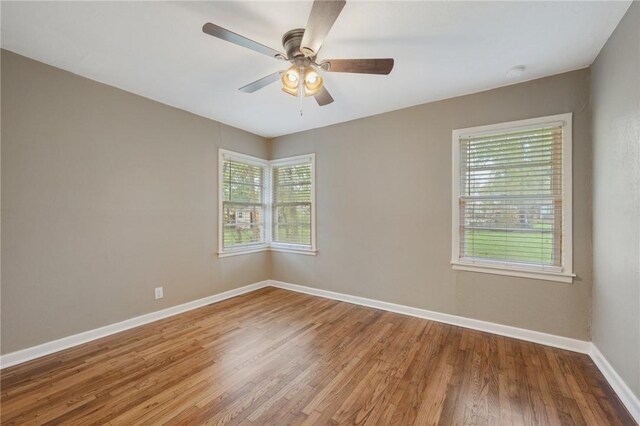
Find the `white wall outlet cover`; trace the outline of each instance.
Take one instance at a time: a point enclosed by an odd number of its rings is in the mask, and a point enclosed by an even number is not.
[[[156,287],[155,290],[155,300],[163,298],[163,287]]]

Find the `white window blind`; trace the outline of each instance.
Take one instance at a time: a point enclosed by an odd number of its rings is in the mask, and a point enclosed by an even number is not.
[[[304,159],[299,162],[295,162],[291,164],[277,165],[272,166],[272,241],[275,243],[296,245],[308,247],[312,247],[313,171],[311,159]]]
[[[564,229],[565,209],[572,207],[566,205],[566,180],[564,152],[566,121],[538,123],[510,128],[503,126],[495,130],[461,132],[454,142],[458,144],[457,196],[457,238],[453,239],[457,247],[457,258],[452,261],[464,264],[477,264],[495,267],[517,268],[555,273],[561,273],[569,271],[562,262],[567,258],[563,252],[567,247]]]
[[[264,199],[266,167],[248,163],[224,155],[222,167],[222,230],[223,236],[222,243],[223,249],[230,249],[265,244],[265,213],[266,208]]]

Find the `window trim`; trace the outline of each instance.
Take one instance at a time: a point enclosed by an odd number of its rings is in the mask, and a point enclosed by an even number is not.
[[[218,258],[269,251],[303,254],[308,255],[316,255],[317,251],[316,244],[316,197],[315,184],[316,180],[315,165],[315,153],[277,159],[271,161],[221,148],[219,148],[218,163]],[[223,166],[225,158],[229,158],[241,162],[261,167],[264,169],[263,203],[265,207],[264,218],[264,242],[225,249],[223,245],[223,207],[224,185]],[[272,242],[272,185],[272,170],[274,166],[283,166],[297,164],[310,161],[312,169],[311,196],[311,246]]]
[[[454,130],[452,132],[452,246],[451,263],[454,270],[468,271],[501,275],[530,278],[568,283],[572,283],[575,276],[573,272],[572,206],[572,113],[554,115]],[[506,262],[487,260],[466,261],[460,258],[459,211],[460,183],[459,162],[460,148],[459,141],[461,137],[486,133],[493,133],[502,131],[523,130],[549,124],[562,124],[563,129],[562,150],[562,246],[561,267],[539,267],[513,262]]]

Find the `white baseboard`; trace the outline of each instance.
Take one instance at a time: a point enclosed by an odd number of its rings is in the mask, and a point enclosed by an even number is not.
[[[640,400],[633,392],[618,374],[597,347],[592,342],[590,355],[595,364],[602,373],[620,399],[637,423],[640,423]]]
[[[73,335],[25,349],[0,356],[0,369],[6,368],[85,343],[158,320],[172,316],[246,293],[268,286],[270,281],[262,281],[214,295],[146,314],[102,327]]]
[[[448,324],[528,341],[541,344],[582,353],[589,354],[591,350],[591,342],[564,337],[495,323],[422,309],[355,296],[271,280],[269,285],[279,288],[360,305]]]

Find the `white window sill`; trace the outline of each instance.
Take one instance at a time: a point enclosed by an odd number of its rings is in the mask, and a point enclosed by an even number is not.
[[[235,256],[249,254],[257,253],[270,250],[268,246],[263,246],[259,247],[255,247],[244,249],[239,249],[226,251],[222,252],[218,252],[218,256],[219,258]]]
[[[274,246],[270,247],[270,251],[278,252],[291,253],[305,255],[314,256],[317,254],[317,250],[313,249],[298,248],[290,247],[285,247]]]
[[[468,271],[475,272],[527,278],[567,283],[572,283],[575,276],[575,274],[565,272],[549,271],[536,270],[528,268],[523,268],[503,266],[504,265],[498,266],[491,264],[486,264],[481,262],[473,263],[452,261],[451,263],[454,270]]]
[[[232,250],[224,252],[217,252],[219,258],[250,254],[268,251],[281,252],[298,254],[314,256],[317,254],[317,250],[303,249],[290,248],[278,247],[261,247],[257,248],[253,248],[244,250]]]

